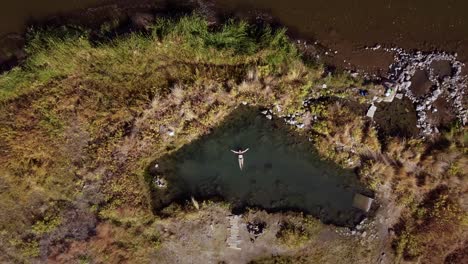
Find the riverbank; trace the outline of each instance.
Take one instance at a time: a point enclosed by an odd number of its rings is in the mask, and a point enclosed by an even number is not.
[[[18,40],[24,38],[23,30],[30,24],[40,25],[51,24],[99,25],[106,21],[123,22],[132,18],[136,13],[157,14],[161,11],[183,10],[187,11],[195,9],[215,19],[235,16],[242,19],[253,21],[258,19],[286,26],[292,38],[313,43],[318,42],[317,48],[328,51],[325,62],[340,68],[385,75],[393,57],[384,52],[367,50],[366,47],[382,46],[388,48],[402,48],[408,51],[441,52],[457,53],[459,61],[468,62],[467,20],[463,11],[466,7],[466,2],[461,0],[445,3],[427,3],[423,1],[412,1],[396,0],[384,2],[367,1],[358,6],[353,3],[341,0],[308,2],[301,0],[296,0],[286,5],[281,1],[260,1],[238,0],[227,3],[214,1],[153,1],[143,0],[133,1],[117,0],[113,1],[99,0],[90,0],[79,3],[58,3],[48,0],[54,2],[48,6],[46,1],[39,4],[17,3],[8,3],[2,10],[6,13],[0,18],[5,19],[1,24],[5,26],[0,32],[1,37],[12,34],[1,42],[3,47],[21,47],[24,41]],[[348,14],[338,19],[335,14]],[[17,48],[14,53],[21,58]],[[16,14],[13,19],[10,14]]]
[[[379,201],[396,207],[383,207],[378,210],[391,210],[390,214],[376,214],[382,222],[374,222],[380,232],[393,228],[394,234],[374,233],[356,225],[356,230],[341,230],[300,216],[292,220],[278,215],[266,215],[268,240],[251,247],[257,257],[270,257],[276,253],[297,254],[291,257],[307,261],[307,251],[317,262],[347,263],[350,252],[360,252],[355,262],[368,263],[386,256],[384,262],[392,261],[394,256],[410,260],[416,258],[435,260],[432,251],[438,250],[436,262],[456,253],[466,217],[459,202],[466,190],[464,149],[466,128],[458,123],[427,140],[382,133],[365,114],[373,96],[385,96],[381,85],[346,72],[331,72],[321,63],[301,54],[300,47],[290,40],[283,30],[233,21],[219,27],[211,27],[209,21],[196,15],[179,19],[160,19],[151,24],[146,33],[133,33],[97,42],[92,30],[66,28],[61,31],[36,31],[28,44],[29,55],[23,64],[0,76],[0,139],[1,188],[0,210],[7,213],[0,215],[1,234],[3,262],[57,261],[62,262],[84,261],[109,262],[127,261],[146,262],[158,261],[161,252],[168,258],[200,253],[199,247],[186,247],[181,241],[195,233],[191,239],[205,241],[206,230],[212,230],[222,243],[228,233],[224,228],[230,207],[225,203],[206,203],[196,206],[189,202],[167,206],[164,218],[153,214],[151,197],[147,169],[158,158],[176,152],[189,143],[213,132],[236,107],[247,104],[265,108],[265,119],[278,118],[310,140],[322,157],[357,172],[361,182],[376,192]],[[216,244],[228,253],[222,257],[208,252],[206,257],[214,261],[240,259],[243,251],[228,251],[221,242]],[[316,250],[316,245],[327,241],[328,250],[346,247],[342,252]],[[452,230],[441,237],[438,231],[444,228]],[[276,244],[272,252],[263,245]],[[404,220],[399,223],[400,209]],[[245,236],[245,227],[238,228]],[[220,206],[225,208],[210,214]],[[338,230],[334,235],[327,229]],[[272,224],[277,218],[282,223]]]
[[[209,1],[171,1],[147,1],[143,0],[132,3],[125,1],[96,3],[94,7],[83,10],[67,12],[29,22],[33,28],[57,28],[67,24],[73,28],[85,28],[91,31],[93,41],[99,42],[132,32],[147,32],[150,25],[158,17],[174,17],[197,12],[207,19],[212,27],[219,26],[228,17],[245,20],[259,25],[263,24],[274,25],[274,27],[289,26],[287,33],[289,37],[295,40],[300,51],[312,60],[324,64],[329,72],[339,71],[349,71],[359,75],[371,82],[380,82],[391,79],[396,87],[402,87],[404,91],[407,83],[414,82],[412,89],[426,89],[425,94],[414,97],[410,92],[402,91],[410,98],[414,108],[407,103],[403,104],[410,107],[409,112],[415,111],[417,115],[416,125],[424,131],[423,135],[428,136],[451,125],[457,118],[465,123],[467,118],[465,89],[468,79],[464,65],[464,51],[459,52],[448,45],[444,43],[445,49],[427,47],[427,41],[415,45],[401,42],[392,42],[387,39],[379,42],[368,42],[355,39],[350,36],[346,39],[327,36],[324,32],[314,27],[317,32],[302,31],[289,24],[289,10],[286,15],[274,16],[274,11],[263,8],[264,4],[260,2],[257,8],[247,11],[248,4],[244,3],[237,7]],[[10,69],[27,58],[27,53],[24,48],[28,37],[21,34],[10,34],[0,39],[0,72]],[[396,130],[403,130],[402,135],[416,136],[419,132],[411,127],[403,127],[392,121],[392,116],[399,116],[398,109],[390,117],[377,113],[376,121],[388,133],[400,133]],[[431,65],[427,64],[425,68],[416,64],[422,64],[420,56],[447,64],[441,73],[439,68],[431,72]],[[406,72],[406,76],[409,80],[401,79],[399,70],[405,62],[411,70]],[[416,74],[415,70],[426,75],[432,74],[431,78],[415,76],[413,81],[412,76]],[[446,83],[452,83],[441,89],[443,77],[450,77]],[[409,126],[413,126],[413,115],[404,117],[409,121]],[[432,87],[438,87],[433,95]],[[385,104],[379,107],[388,108]]]

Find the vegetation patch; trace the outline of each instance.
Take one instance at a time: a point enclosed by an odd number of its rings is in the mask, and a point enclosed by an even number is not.
[[[448,190],[446,186],[441,186],[429,193],[423,202],[414,206],[412,215],[405,215],[397,227],[398,239],[394,241],[394,245],[398,254],[406,260],[413,260],[418,258],[430,262],[436,262],[443,261],[446,256],[443,252],[446,252],[455,245],[463,243],[463,229],[465,229],[468,215],[462,209],[454,200],[453,194]]]
[[[424,242],[433,240],[441,230],[456,231],[466,220],[457,204],[462,193],[466,192],[467,151],[466,127],[457,124],[434,140],[406,139],[399,137],[378,138],[372,122],[364,117],[362,103],[366,101],[356,93],[356,86],[370,91],[373,87],[345,73],[328,74],[323,66],[310,61],[304,63],[298,50],[282,30],[253,26],[243,22],[231,21],[219,28],[213,28],[201,17],[194,15],[177,19],[158,19],[147,33],[132,33],[102,42],[91,41],[90,31],[69,28],[31,32],[27,46],[28,59],[21,65],[0,75],[0,221],[0,262],[11,263],[60,262],[65,263],[85,262],[106,263],[128,262],[149,263],[176,256],[172,250],[184,239],[184,234],[177,233],[184,223],[204,234],[211,232],[207,223],[220,224],[225,217],[226,208],[217,210],[217,204],[204,203],[198,212],[187,207],[167,209],[167,219],[153,215],[146,168],[154,160],[175,152],[183,146],[207,134],[239,105],[270,106],[276,116],[308,111],[301,121],[305,127],[294,129],[309,139],[322,155],[344,167],[356,169],[362,179],[378,192],[387,190],[389,197],[416,211],[406,214],[398,233],[397,251],[408,258],[424,257],[433,249]],[[353,242],[352,247],[340,240],[339,246],[322,247],[313,257],[323,262],[338,263],[336,255],[364,263],[374,260],[365,246]],[[317,238],[313,227],[303,221],[287,223],[278,234],[285,244],[306,246]],[[425,202],[424,197],[443,184],[449,191]],[[186,252],[198,257],[201,250],[185,245]],[[447,247],[442,245],[435,247],[440,256],[450,253]],[[218,219],[212,219],[203,213],[217,211]],[[288,248],[287,253],[300,255],[305,253]],[[454,239],[445,231],[447,244]],[[357,252],[362,259],[354,258],[350,252]],[[161,226],[169,225],[174,229],[165,231]],[[312,102],[308,107],[303,104],[306,100]],[[450,219],[443,218],[450,212]]]
[[[305,217],[302,222],[296,222],[286,221],[280,224],[280,228],[276,236],[280,242],[288,247],[294,248],[298,248],[303,246],[314,237],[319,229],[319,225],[317,224],[317,220],[309,217]]]

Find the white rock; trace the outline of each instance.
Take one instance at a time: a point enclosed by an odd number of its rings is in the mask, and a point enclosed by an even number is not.
[[[373,118],[374,115],[377,109],[377,107],[373,105],[372,104],[368,110],[367,114],[365,115],[371,118]]]
[[[438,97],[442,92],[440,89],[436,89],[435,91],[434,89],[433,96]]]

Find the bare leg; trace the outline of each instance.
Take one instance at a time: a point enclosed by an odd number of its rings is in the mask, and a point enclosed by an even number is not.
[[[241,171],[243,169],[244,161],[243,157],[239,159],[239,164]]]

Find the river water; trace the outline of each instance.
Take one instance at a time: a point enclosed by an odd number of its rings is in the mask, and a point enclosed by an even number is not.
[[[175,200],[187,200],[192,195],[197,198],[205,198],[220,197],[231,204],[235,208],[250,206],[259,207],[272,211],[281,210],[297,210],[315,215],[325,222],[351,226],[361,220],[363,212],[352,207],[353,198],[356,193],[367,192],[359,182],[354,171],[344,169],[332,162],[321,159],[311,143],[305,138],[288,129],[282,120],[269,120],[256,109],[244,107],[234,112],[218,127],[210,134],[182,148],[175,153],[157,160],[158,168],[151,164],[150,171],[153,179],[161,176],[168,181],[167,188],[158,188],[153,185],[154,209],[159,210]],[[244,168],[240,169],[237,155],[230,151],[249,148],[244,155]]]
[[[369,55],[359,50],[364,46],[377,44],[395,45],[408,49],[419,49],[428,50],[437,49],[458,52],[462,61],[468,61],[468,1],[462,0],[429,1],[425,0],[290,0],[232,0],[228,1],[212,0],[210,5],[223,12],[252,17],[264,12],[269,14],[282,24],[288,27],[290,31],[306,39],[317,39],[326,46],[339,52],[334,61],[338,63],[347,62],[372,71],[372,67],[385,67],[388,62],[388,58],[384,56]],[[0,6],[0,36],[13,32],[22,32],[27,24],[32,21],[41,21],[48,17],[90,7],[113,4],[124,6],[135,6],[143,4],[166,3],[175,2],[170,0],[79,0],[62,1],[58,0],[18,0],[16,1],[1,1]]]

